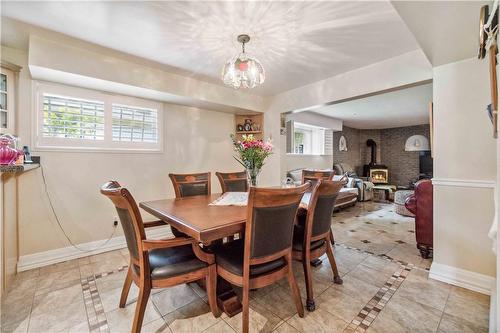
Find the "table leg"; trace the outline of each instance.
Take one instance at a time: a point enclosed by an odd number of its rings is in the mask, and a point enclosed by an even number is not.
[[[242,305],[236,294],[233,289],[232,285],[223,279],[219,277],[217,283],[217,302],[220,309],[230,317],[232,317],[242,311]]]
[[[242,311],[242,305],[236,294],[233,289],[232,285],[222,278],[217,276],[217,287],[216,291],[217,297],[217,303],[220,309],[230,317],[232,317]],[[211,252],[210,247],[223,242],[222,238],[213,242],[205,247],[205,251]],[[197,281],[199,286],[205,289],[204,280]]]

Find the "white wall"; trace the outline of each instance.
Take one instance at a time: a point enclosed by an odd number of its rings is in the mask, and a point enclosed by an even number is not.
[[[99,193],[99,187],[108,180],[114,179],[130,189],[137,201],[149,200],[175,196],[167,173],[174,172],[229,171],[242,169],[240,165],[232,158],[233,152],[229,135],[233,132],[234,118],[232,114],[204,110],[169,104],[164,104],[165,149],[163,153],[128,154],[87,152],[83,153],[67,152],[45,152],[33,151],[33,155],[40,155],[50,194],[62,224],[74,243],[84,243],[108,238],[112,231],[112,220],[116,213],[110,201]],[[41,169],[24,174],[19,180],[20,209],[19,214],[19,250],[21,256],[69,246],[59,229],[52,214],[44,192]],[[2,47],[2,58],[23,67],[20,76],[20,84],[19,113],[17,117],[17,132],[23,144],[30,144],[32,99],[31,87],[32,83],[27,66],[27,54],[13,49]],[[213,174],[212,183],[213,192],[221,191],[217,179]]]
[[[488,288],[489,281],[496,275],[495,258],[491,251],[491,240],[486,236],[494,215],[493,191],[496,177],[496,154],[495,141],[492,137],[492,126],[485,112],[486,105],[490,103],[488,61],[479,61],[475,58],[436,67],[433,74],[434,118],[434,261],[431,268],[431,276],[443,280],[455,275],[455,281],[448,281],[456,284],[465,283],[467,287],[483,291]]]

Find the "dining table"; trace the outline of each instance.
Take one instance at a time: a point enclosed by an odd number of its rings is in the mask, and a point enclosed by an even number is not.
[[[139,206],[147,212],[201,243],[208,249],[213,243],[222,241],[225,237],[231,237],[244,232],[247,214],[247,209],[244,192],[227,192],[224,193],[158,200],[140,202]],[[233,316],[241,311],[241,304],[234,293],[231,285],[222,279],[218,279],[217,291],[218,305],[228,316]],[[305,193],[299,206],[298,215],[306,214],[311,193]]]

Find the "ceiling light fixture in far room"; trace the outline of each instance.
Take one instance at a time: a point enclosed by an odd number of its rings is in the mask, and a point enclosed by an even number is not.
[[[258,85],[263,83],[265,79],[265,72],[261,63],[255,58],[248,55],[245,51],[245,44],[250,41],[250,36],[243,34],[237,37],[238,42],[242,43],[242,52],[228,60],[223,68],[222,75],[222,79],[225,84],[234,88],[237,89],[241,87],[246,88],[253,88]]]
[[[405,151],[429,151],[430,149],[429,142],[427,138],[425,136],[421,135],[414,135],[409,137],[406,141],[405,146]]]

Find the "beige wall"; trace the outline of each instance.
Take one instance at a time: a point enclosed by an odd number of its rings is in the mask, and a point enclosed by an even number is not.
[[[110,202],[99,193],[99,188],[106,180],[115,179],[130,189],[138,201],[175,196],[167,173],[174,172],[229,171],[242,169],[233,158],[233,152],[229,136],[233,129],[234,119],[232,114],[204,110],[169,104],[164,104],[165,149],[163,153],[142,153],[52,152],[43,152],[33,151],[33,155],[40,155],[50,194],[64,228],[74,243],[83,243],[105,239],[113,232],[112,221],[116,214]],[[60,231],[52,214],[44,192],[41,170],[37,169],[26,174],[19,178],[19,196],[21,200],[19,215],[20,256],[65,247],[69,245]],[[7,48],[2,48],[2,58],[22,66],[20,85],[20,98],[17,128],[22,144],[30,144],[31,132],[31,81],[27,66],[27,54]],[[214,174],[211,182],[213,193],[221,190]]]
[[[491,240],[486,236],[494,215],[493,186],[496,177],[496,154],[495,141],[492,137],[491,124],[484,110],[490,102],[489,78],[487,61],[479,61],[475,59],[466,60],[434,68],[433,94],[434,98],[434,236],[434,263],[445,265],[489,276],[496,276],[495,258],[491,251]]]

